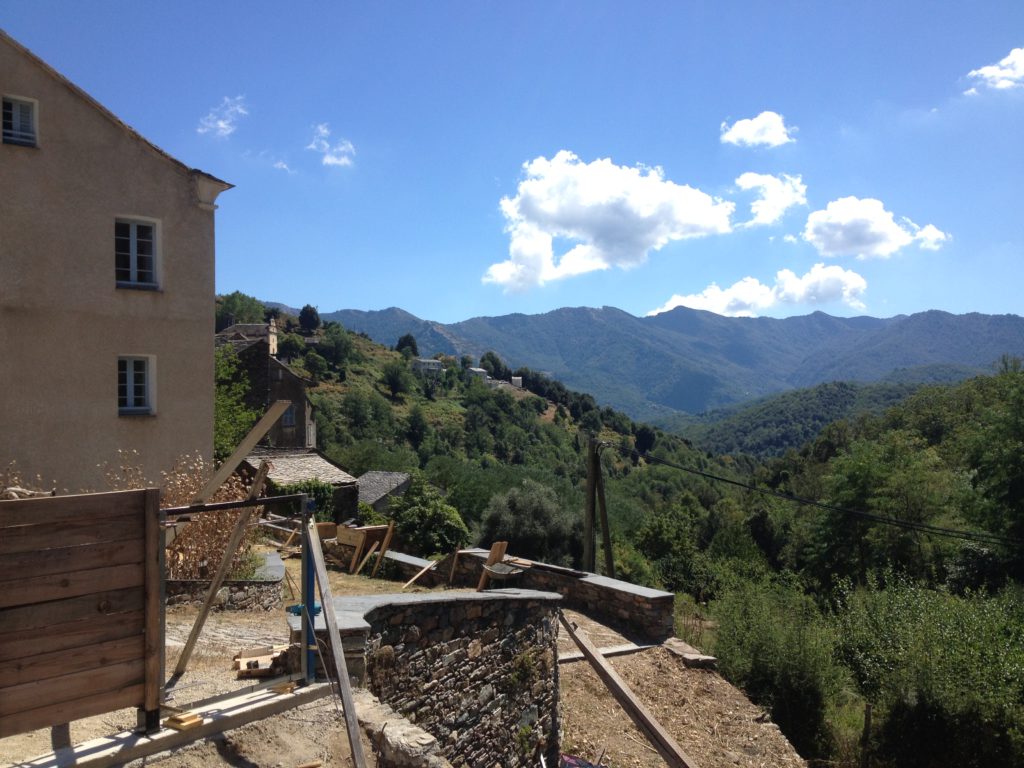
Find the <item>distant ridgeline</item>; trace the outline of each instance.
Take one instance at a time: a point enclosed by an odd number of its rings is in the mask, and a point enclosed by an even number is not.
[[[543,314],[482,317],[447,325],[423,320],[395,307],[378,311],[343,310],[321,316],[391,347],[406,333],[414,334],[421,354],[479,355],[494,350],[510,368],[526,367],[549,374],[571,389],[591,393],[598,402],[622,410],[633,418],[667,426],[678,426],[687,414],[698,414],[798,388],[836,381],[907,384],[952,382],[990,371],[1003,354],[1024,356],[1024,319],[1015,315],[952,314],[936,311],[883,319],[867,317],[837,318],[820,312],[790,319],[730,318],[684,307],[643,319],[611,307],[598,308],[564,308]]]

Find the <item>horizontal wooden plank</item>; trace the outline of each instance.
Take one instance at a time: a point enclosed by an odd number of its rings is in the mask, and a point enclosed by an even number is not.
[[[66,768],[71,765],[87,768],[113,768],[211,736],[228,731],[254,721],[270,717],[331,695],[334,688],[328,683],[315,683],[295,689],[292,693],[277,694],[267,691],[241,694],[233,698],[223,698],[206,706],[194,706],[189,710],[204,718],[203,724],[193,729],[182,731],[164,729],[150,736],[128,731],[79,744],[59,753],[50,753],[18,763],[23,768]],[[0,736],[7,735],[0,729]]]
[[[46,705],[7,716],[0,715],[0,738],[67,722],[89,716],[101,714],[134,705],[143,698],[143,685],[139,683],[125,686],[120,689],[95,694],[84,699],[51,703]]]
[[[3,529],[0,539],[0,555],[46,550],[82,544],[91,544],[114,541],[142,540],[144,533],[144,520],[140,514],[134,512],[100,520],[81,519],[55,526],[50,524],[24,525]]]
[[[0,593],[11,586],[6,582],[16,580],[24,576],[39,576],[58,573],[65,573],[93,568],[142,562],[144,550],[141,540],[105,542],[70,546],[47,549],[42,558],[37,551],[32,551],[6,555],[0,555]]]
[[[44,702],[52,704],[90,698],[95,695],[118,690],[144,682],[144,663],[141,657],[135,660],[107,665],[102,667],[20,684],[4,688],[0,697],[0,716],[9,716],[38,707]],[[123,702],[122,706],[142,705],[141,697],[135,700]],[[70,719],[76,719],[82,715],[76,715]]]
[[[82,647],[68,651],[62,650],[0,663],[0,697],[4,697],[4,689],[21,684],[84,671],[142,658],[144,650],[144,637],[141,633],[133,636]]]
[[[41,631],[35,628],[18,632],[0,632],[0,663],[17,659],[59,651],[70,651],[82,647],[143,634],[144,614],[140,612],[100,615],[76,621],[52,624]]]
[[[62,622],[70,622],[114,614],[143,611],[144,596],[142,588],[116,590],[53,601],[41,604],[0,609],[0,627],[6,632],[19,632],[34,628],[48,629],[52,625]]]
[[[353,546],[359,546],[365,541],[367,534],[365,530],[354,529],[343,526],[339,526],[336,531],[336,539],[338,543]]]
[[[144,587],[144,569],[142,563],[132,564],[78,571],[74,573],[54,574],[30,578],[24,578],[14,582],[6,582],[1,584],[11,584],[11,589],[0,590],[0,609],[4,608],[42,603],[82,595],[87,595],[112,590],[133,587]]]
[[[17,500],[0,501],[0,528],[44,523],[56,526],[84,519],[97,520],[113,517],[119,517],[132,512],[141,515],[144,507],[145,490],[133,490],[91,494],[84,494]]]

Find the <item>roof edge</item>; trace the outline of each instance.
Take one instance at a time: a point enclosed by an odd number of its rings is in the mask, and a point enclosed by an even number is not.
[[[0,40],[7,43],[38,66],[47,74],[98,111],[105,117],[130,135],[143,143],[156,153],[187,173],[204,177],[216,186],[222,186],[222,192],[235,186],[204,171],[187,165],[156,145],[126,123],[84,90],[10,35],[0,27]]]

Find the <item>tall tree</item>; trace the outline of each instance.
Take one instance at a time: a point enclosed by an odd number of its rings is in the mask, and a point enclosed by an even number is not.
[[[262,302],[254,297],[236,291],[216,298],[215,321],[215,330],[218,332],[233,324],[242,323],[260,323],[264,321],[265,308]]]
[[[304,332],[312,334],[320,327],[321,323],[320,317],[317,308],[311,305],[307,304],[300,310],[299,319],[300,326]]]
[[[249,386],[249,382],[234,350],[229,345],[218,347],[215,353],[215,403],[214,426],[214,454],[216,459],[221,460],[230,455],[256,422],[259,416],[257,411],[247,406],[245,401]]]
[[[388,362],[383,368],[381,381],[391,392],[392,398],[396,398],[401,394],[409,391],[412,386],[412,377],[404,360],[399,359]]]
[[[419,357],[418,345],[415,338],[410,332],[400,337],[396,345],[395,349],[406,357]]]

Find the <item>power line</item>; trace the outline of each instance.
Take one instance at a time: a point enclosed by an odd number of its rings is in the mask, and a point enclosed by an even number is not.
[[[997,545],[1020,546],[1023,542],[1017,539],[981,532],[965,531],[919,522],[903,520],[837,506],[766,488],[761,488],[739,481],[715,475],[704,471],[682,466],[637,450],[620,447],[620,453],[635,458],[642,458],[649,463],[662,465],[711,480],[724,483],[756,493],[781,499],[789,502],[856,517],[877,523],[934,535],[973,541],[984,544]]]

